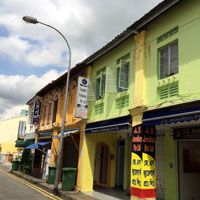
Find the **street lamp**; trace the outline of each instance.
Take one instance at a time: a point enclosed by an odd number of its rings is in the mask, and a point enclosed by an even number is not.
[[[68,68],[67,78],[66,85],[65,98],[64,103],[64,107],[62,119],[61,133],[60,138],[59,149],[57,163],[56,170],[56,174],[55,178],[53,194],[58,195],[58,186],[60,170],[61,157],[62,153],[63,137],[64,133],[65,121],[66,117],[67,101],[68,94],[69,82],[70,75],[71,57],[71,50],[69,44],[67,40],[61,32],[52,26],[49,25],[39,21],[35,18],[28,16],[24,16],[23,19],[25,22],[35,24],[39,23],[40,24],[44,25],[53,29],[60,34],[65,41],[67,45],[69,53]]]

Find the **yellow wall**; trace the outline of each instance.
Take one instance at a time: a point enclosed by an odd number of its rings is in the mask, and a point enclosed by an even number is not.
[[[15,143],[17,139],[18,133],[19,121],[27,121],[27,117],[25,116],[21,116],[17,117],[5,120],[0,121],[0,136],[1,152],[4,153],[13,153],[17,152],[17,148],[15,147]]]
[[[81,154],[82,158],[82,165],[80,179],[80,185],[81,191],[92,191],[93,189],[94,166],[95,160],[95,154],[96,146],[100,143],[104,142],[105,144],[109,146],[110,154],[114,155],[114,157],[111,161],[110,178],[110,187],[114,187],[115,186],[116,166],[116,161],[117,137],[116,133],[96,133],[94,134],[86,134],[84,140],[83,145],[83,149]]]
[[[135,98],[133,104],[133,108],[132,108],[129,110],[132,116],[132,126],[134,126],[138,125],[142,123],[142,119],[143,113],[146,109],[145,89],[145,84],[146,80],[145,73],[146,68],[145,63],[145,49],[146,33],[147,35],[146,31],[142,31],[137,35],[135,36],[136,44],[136,53],[135,76]]]

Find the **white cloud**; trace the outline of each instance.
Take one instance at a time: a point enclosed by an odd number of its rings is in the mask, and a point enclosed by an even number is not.
[[[68,39],[71,46],[72,52],[80,52],[78,56],[73,56],[72,63],[74,65],[82,60],[87,56],[100,48],[130,25],[142,15],[162,0],[114,0],[95,1],[91,0],[75,0],[71,1],[61,0],[44,0],[40,1],[39,5],[33,0],[22,0],[18,1],[14,0],[7,0],[1,2],[0,9],[0,25],[3,25],[9,32],[10,36],[17,37],[21,45],[25,43],[21,38],[23,37],[39,41],[39,46],[31,42],[26,46],[25,56],[21,51],[15,53],[4,46],[5,53],[15,60],[27,63],[27,65],[42,67],[50,65],[66,66],[67,55],[63,60],[63,52],[67,51],[66,45],[63,39],[55,31],[43,26],[39,24],[36,25],[24,23],[21,18],[25,15],[36,17],[43,22],[47,23],[59,29],[66,37]],[[16,46],[20,48],[21,46]]]
[[[51,25],[57,28],[67,39],[71,47],[72,53],[72,66],[81,61],[92,53],[96,51],[103,46],[149,10],[162,0],[103,0],[99,1],[89,0],[41,0],[39,3],[34,0],[0,0],[0,58],[8,59],[14,65],[15,61],[19,66],[22,65],[28,70],[32,67],[46,67],[50,66],[66,68],[68,57],[68,50],[66,44],[61,36],[53,30],[39,24],[34,25],[25,23],[22,19],[23,16],[28,15],[37,18],[43,22]],[[11,116],[18,115],[26,102],[39,90],[47,83],[60,75],[55,71],[51,71],[40,77],[36,75],[25,76],[21,76],[14,74],[9,76],[5,75],[0,75],[0,119]],[[0,66],[10,68],[4,64],[4,66]],[[23,74],[23,70],[22,72],[18,74]]]
[[[29,45],[28,42],[18,39],[20,38],[14,37],[0,37],[0,52],[1,54],[9,56],[13,61],[19,61],[25,56],[26,50],[27,50]]]
[[[32,98],[35,94],[38,91],[42,88],[47,84],[61,75],[54,70],[52,70],[40,77],[34,76],[36,75],[31,75],[26,77],[24,76],[14,75],[12,76],[0,75],[0,119],[3,119],[15,116],[20,114],[21,108],[22,110],[25,106],[26,102]]]

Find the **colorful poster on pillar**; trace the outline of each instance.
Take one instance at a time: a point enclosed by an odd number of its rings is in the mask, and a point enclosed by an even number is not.
[[[155,140],[156,138],[155,127],[138,126],[133,128],[132,149],[131,170],[131,195],[132,197],[143,198],[155,198],[156,196],[156,179],[155,158]]]

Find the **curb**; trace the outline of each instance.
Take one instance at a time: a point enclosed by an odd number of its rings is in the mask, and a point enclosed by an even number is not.
[[[85,196],[84,200],[87,196],[87,199],[93,200],[97,200],[97,199],[90,196],[82,194],[82,195],[81,194],[81,192],[77,191],[66,191],[66,192],[61,190],[60,188],[59,190],[59,194],[64,197],[65,197],[70,200],[79,200],[83,199],[81,196],[83,195]],[[16,172],[11,170],[7,172],[9,172],[9,173],[13,174],[18,177],[23,178],[23,179],[32,183],[36,185],[39,185],[40,187],[49,191],[52,193],[53,193],[53,189],[49,188],[49,187],[41,183],[47,183],[44,181],[40,181],[42,182],[35,181],[30,178],[27,178],[27,177],[17,173],[14,173]],[[72,196],[74,195],[81,195],[79,196],[81,197],[74,197]],[[31,175],[26,175],[29,176]]]

